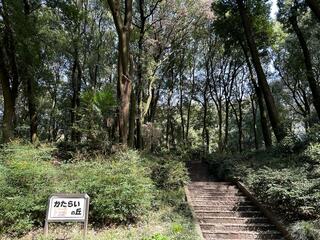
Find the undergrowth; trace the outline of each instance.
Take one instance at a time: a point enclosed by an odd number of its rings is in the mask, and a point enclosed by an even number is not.
[[[116,154],[107,157],[103,155],[95,155],[91,157],[64,160],[58,158],[57,150],[52,146],[42,146],[36,147],[15,142],[1,147],[0,159],[0,235],[4,239],[43,239],[41,232],[44,222],[48,197],[54,193],[87,193],[90,197],[90,212],[89,216],[90,230],[89,239],[120,239],[147,240],[178,239],[196,239],[194,232],[190,214],[184,198],[183,186],[188,180],[185,164],[180,160],[169,155],[165,156],[158,156],[142,155],[135,151],[120,151]],[[68,227],[62,227],[53,223],[54,234],[65,233],[73,239],[81,238],[80,231],[72,224]]]
[[[320,227],[317,221],[320,217],[320,145],[317,139],[317,134],[312,134],[309,139],[298,140],[292,136],[288,136],[282,142],[272,149],[268,151],[261,151],[245,153],[236,155],[220,154],[213,154],[208,157],[211,173],[216,177],[222,179],[238,179],[244,182],[260,201],[269,206],[282,216],[283,221],[290,225],[291,230],[296,239],[306,239],[315,240],[320,239],[319,236]]]

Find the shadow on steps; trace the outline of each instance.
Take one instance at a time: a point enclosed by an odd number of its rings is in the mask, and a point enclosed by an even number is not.
[[[192,182],[205,181],[212,181],[216,180],[209,174],[209,164],[206,163],[201,161],[191,161],[187,163],[187,167],[189,172],[189,175]]]

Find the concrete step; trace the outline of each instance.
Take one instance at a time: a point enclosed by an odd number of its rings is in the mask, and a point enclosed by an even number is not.
[[[210,211],[214,212],[219,211],[257,211],[259,210],[256,206],[252,205],[221,205],[219,206],[210,206],[209,210],[208,207],[209,206],[195,206],[193,207],[196,213],[206,212],[210,212]]]
[[[207,185],[214,186],[218,186],[225,185],[223,186],[227,185],[229,186],[231,185],[235,186],[233,185],[236,185],[230,182],[219,182],[211,181],[213,182],[207,181],[196,181],[189,184],[190,187],[190,185],[193,186],[209,186]]]
[[[207,231],[203,231],[203,235],[206,240],[228,239],[282,239],[282,237],[277,231],[261,232],[246,231],[238,232],[222,232],[224,231],[218,232],[220,231],[215,232]]]
[[[220,206],[224,206],[233,207],[249,205],[252,203],[249,201],[227,201],[229,202],[223,201],[206,201],[200,200],[198,201],[193,201],[192,206],[196,207],[197,206],[205,206],[209,208],[211,207]]]
[[[250,205],[251,203],[251,202],[247,200],[240,200],[233,199],[227,200],[224,199],[220,200],[209,200],[203,199],[197,200],[199,199],[195,199],[191,202],[193,202],[193,206],[209,206],[207,207],[214,206],[226,206],[234,205],[232,206]]]
[[[192,194],[196,194],[194,195],[201,194],[216,194],[220,195],[225,194],[242,194],[242,192],[237,189],[199,189],[195,190],[196,189],[192,190]]]
[[[203,214],[197,214],[197,217],[200,224],[204,223],[219,224],[238,224],[257,223],[269,223],[269,221],[267,218],[263,217],[217,217],[209,215]]]
[[[200,226],[203,231],[222,231],[226,232],[245,231],[259,231],[257,232],[264,231],[268,231],[273,230],[271,231],[276,231],[276,227],[273,225],[266,223],[258,223],[238,224],[212,224],[204,223],[200,225]]]
[[[236,186],[232,185],[228,185],[214,186],[206,185],[208,186],[188,186],[189,191],[197,190],[200,191],[206,190],[205,191],[209,190],[220,191],[230,191],[228,190],[234,191],[238,190]]]
[[[195,201],[222,201],[226,202],[235,201],[243,201],[247,200],[247,197],[243,196],[206,196],[204,197],[200,196],[192,197],[191,195],[191,198]]]
[[[262,215],[260,211],[215,211],[217,212],[211,211],[204,211],[200,212],[195,212],[200,216],[209,217],[207,216],[214,217],[261,217]]]
[[[189,187],[198,188],[209,187],[222,188],[235,187],[237,186],[231,183],[216,183],[212,182],[202,183],[196,182],[198,183],[192,183],[187,186]]]
[[[282,239],[282,236],[270,222],[262,213],[257,206],[246,197],[233,183],[227,182],[193,182],[187,187],[190,193],[191,203],[192,206],[204,237],[207,240],[230,239]]]
[[[190,195],[193,197],[209,197],[220,196],[227,197],[242,196],[246,196],[243,193],[239,192],[230,192],[226,191],[222,192],[223,191],[219,192],[210,192],[204,191],[202,192],[194,192]]]

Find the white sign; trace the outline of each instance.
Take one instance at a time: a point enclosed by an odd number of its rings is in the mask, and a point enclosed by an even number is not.
[[[55,196],[51,196],[49,206],[48,220],[80,220],[84,221],[85,220],[86,202],[84,198],[67,198]]]
[[[44,233],[46,237],[48,234],[49,226],[49,222],[84,222],[83,234],[83,238],[85,239],[87,234],[88,218],[89,208],[89,203],[90,197],[86,194],[53,194],[49,199],[46,220],[45,222]]]

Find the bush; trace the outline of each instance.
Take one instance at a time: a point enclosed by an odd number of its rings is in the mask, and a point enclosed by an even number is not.
[[[302,218],[303,219],[313,219],[319,217],[320,209],[320,204],[318,200],[320,196],[320,191],[319,168],[306,162],[306,157],[317,159],[317,154],[318,148],[313,146],[309,150],[302,153],[303,158],[298,154],[287,154],[280,157],[276,155],[274,151],[270,152],[259,152],[235,156],[221,155],[211,155],[210,163],[211,172],[217,178],[224,179],[237,178],[243,181],[256,195],[263,202],[271,206],[277,206],[276,211],[282,213],[287,217],[291,217],[291,220]],[[310,159],[308,162],[312,162]]]
[[[303,222],[298,222],[291,227],[291,233],[294,239],[299,240],[316,240],[320,239],[320,222],[311,222],[301,221]]]
[[[52,149],[46,148],[40,150],[28,145],[21,146],[21,145],[14,144],[6,147],[1,156],[5,156],[6,161],[2,160],[0,167],[0,211],[0,232],[4,231],[16,235],[18,235],[31,229],[35,225],[39,225],[44,221],[47,201],[48,197],[54,191],[54,181],[57,177],[57,172],[53,166],[47,161]]]
[[[307,160],[313,164],[320,164],[320,143],[311,143],[306,150],[305,149],[304,155],[307,159]]]
[[[305,149],[305,142],[300,139],[295,135],[292,133],[288,133],[286,137],[279,143],[273,149],[274,155],[283,156],[283,155],[294,154],[301,152]]]
[[[106,162],[101,159],[97,159],[93,162],[80,162],[76,164],[70,164],[63,167],[62,171],[68,173],[64,180],[63,192],[75,192],[86,193],[91,197],[90,216],[92,221],[105,224],[112,223],[130,222],[136,220],[144,214],[151,206],[153,187],[152,182],[148,176],[148,169],[142,166],[137,153],[133,152],[121,153],[112,160]]]
[[[320,142],[320,124],[314,124],[313,126],[308,129],[307,134],[307,141],[311,142],[312,143]]]
[[[157,157],[149,156],[150,160],[148,161],[151,169],[151,177],[155,184],[157,188],[161,189],[170,190],[177,190],[183,186],[189,181],[188,172],[184,162],[171,156],[161,157]]]
[[[214,175],[216,179],[221,180],[227,179],[231,177],[233,177],[234,173],[235,159],[227,155],[221,154],[211,154],[208,158],[209,165],[209,169],[210,173]]]
[[[130,223],[138,220],[146,213],[150,213],[151,207],[161,208],[165,206],[169,207],[168,202],[173,204],[175,210],[185,204],[183,186],[188,180],[188,175],[184,162],[170,157],[162,157],[148,156],[143,158],[135,151],[120,152],[108,158],[102,155],[83,159],[71,159],[66,163],[52,157],[56,152],[54,148],[43,146],[37,148],[31,145],[23,145],[19,143],[14,143],[1,148],[0,161],[0,234],[8,234],[9,238],[21,235],[35,227],[42,226],[45,218],[48,197],[52,194],[57,192],[74,193],[87,193],[90,197],[90,212],[89,219],[92,224],[111,224]],[[174,227],[173,231],[180,231],[180,227]]]
[[[250,187],[257,195],[261,199],[272,206],[277,206],[277,209],[290,216],[293,218],[312,218],[317,215],[318,207],[316,203],[316,193],[313,189],[315,182],[306,178],[306,170],[302,168],[292,169],[283,169],[277,170],[266,167],[253,173],[249,177],[248,182]]]
[[[109,159],[102,158],[98,158],[88,162],[81,161],[76,163],[70,164],[55,165],[48,160],[52,152],[53,148],[43,148],[39,149],[29,145],[14,144],[5,147],[1,154],[0,169],[0,233],[6,233],[12,236],[17,236],[31,230],[33,227],[42,225],[44,221],[48,197],[52,194],[58,192],[86,193],[91,197],[90,212],[90,222],[95,223],[113,223],[130,222],[136,220],[149,210],[152,202],[153,192],[153,188],[152,181],[149,176],[150,172],[144,165],[139,155],[135,152],[121,153]]]

